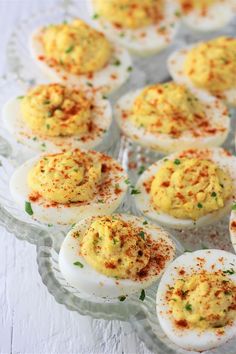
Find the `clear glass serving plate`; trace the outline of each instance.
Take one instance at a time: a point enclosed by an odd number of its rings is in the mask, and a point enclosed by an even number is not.
[[[61,275],[58,265],[58,253],[65,234],[62,230],[56,229],[43,229],[38,225],[30,224],[28,220],[19,221],[17,215],[13,216],[11,208],[15,207],[10,198],[8,201],[10,209],[0,206],[0,224],[19,239],[36,244],[38,269],[44,284],[57,302],[64,305],[70,310],[96,318],[125,320],[130,322],[140,337],[146,344],[149,349],[159,354],[166,353],[190,353],[180,349],[170,342],[161,329],[156,314],[155,298],[158,282],[147,290],[144,301],[139,300],[139,294],[128,297],[125,301],[114,303],[101,303],[86,297],[74,288],[68,285]],[[9,68],[13,75],[7,78],[0,79],[0,108],[7,99],[15,95],[19,95],[30,86],[47,81],[37,69],[29,54],[28,47],[29,36],[33,29],[44,24],[59,22],[70,19],[78,13],[78,2],[69,0],[58,1],[58,5],[31,15],[26,19],[17,24],[8,44],[7,53]],[[228,218],[215,225],[192,231],[184,232],[170,230],[177,244],[178,254],[188,250],[213,247],[233,251],[230,240],[228,228]],[[169,49],[166,52],[146,59],[134,58],[135,66],[130,79],[112,98],[112,103],[121,95],[131,89],[143,86],[145,83],[168,79],[168,74],[165,65],[166,58],[169,53]],[[131,183],[135,183],[142,170],[161,157],[161,155],[142,148],[122,136],[118,144],[109,152],[112,156],[117,157],[125,169],[129,172]],[[175,44],[179,46],[209,37],[207,35],[200,36],[182,28]],[[0,139],[0,155],[5,157],[9,163],[17,164],[19,155],[13,153],[3,135]],[[235,152],[234,141],[234,133],[236,129],[236,121],[235,112],[232,112],[232,126],[231,133],[225,145],[230,151]],[[131,196],[128,195],[118,212],[131,212],[138,215]],[[223,352],[235,354],[236,341],[232,341],[220,348],[207,353],[218,354]],[[232,24],[219,33],[233,34],[233,26]],[[4,183],[7,183],[8,170],[2,173],[0,168],[0,180],[5,179]],[[163,70],[154,71],[158,62],[163,64]],[[86,13],[81,15],[87,20]],[[216,34],[210,34],[211,38]],[[6,197],[0,195],[0,199]]]

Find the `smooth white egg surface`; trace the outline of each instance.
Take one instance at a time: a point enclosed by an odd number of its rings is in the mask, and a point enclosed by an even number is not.
[[[63,83],[67,85],[83,86],[86,88],[92,87],[104,93],[111,93],[117,89],[129,78],[132,68],[131,58],[126,50],[112,42],[113,50],[112,56],[107,64],[100,70],[90,74],[76,75],[66,71],[59,67],[55,66],[53,67],[48,65],[40,39],[42,35],[42,27],[33,32],[30,41],[30,48],[32,56],[41,71],[51,80]]]
[[[209,149],[191,149],[170,155],[158,161],[152,165],[142,174],[137,183],[136,186],[137,193],[134,195],[136,207],[141,214],[161,224],[162,225],[177,229],[193,228],[215,223],[230,212],[236,192],[236,158],[227,151],[221,148],[213,148]],[[200,217],[198,219],[194,220],[190,218],[186,219],[175,217],[156,209],[153,203],[151,193],[151,187],[154,177],[157,173],[168,160],[180,163],[182,157],[193,158],[198,158],[211,161],[228,174],[232,181],[232,195],[225,201],[225,205],[218,209]],[[199,203],[195,200],[196,205]],[[205,184],[203,188],[207,187]],[[198,206],[202,208],[202,205]]]
[[[83,239],[84,233],[90,228],[92,223],[96,220],[96,217],[92,217],[82,220],[73,227],[66,237],[61,247],[59,258],[60,269],[63,275],[69,284],[73,286],[88,296],[94,296],[94,301],[98,298],[103,298],[104,301],[111,299],[118,301],[123,301],[127,295],[140,292],[149,286],[158,279],[173,258],[175,253],[175,247],[168,233],[156,225],[151,224],[146,222],[145,219],[130,215],[120,214],[113,214],[112,218],[116,221],[121,220],[132,225],[133,228],[139,232],[141,236],[145,235],[149,240],[149,246],[151,253],[151,257],[148,264],[145,269],[149,269],[144,277],[144,269],[142,272],[143,276],[139,275],[137,279],[123,278],[108,276],[98,271],[87,262],[81,253],[81,239]],[[104,235],[98,230],[100,238],[106,237],[105,233]],[[117,245],[116,233],[113,236]],[[107,250],[100,249],[99,252],[106,252]],[[120,250],[120,257],[125,257]],[[123,239],[124,245],[125,248],[126,239]],[[107,261],[112,262],[112,257]],[[94,244],[93,253],[96,248]],[[121,263],[126,260],[122,258]]]
[[[212,4],[204,6],[197,8],[192,7],[191,1],[187,2],[186,4],[182,6],[183,13],[182,14],[182,19],[185,24],[189,27],[196,31],[203,32],[210,32],[224,27],[235,17],[236,13],[236,0],[219,0]]]
[[[167,63],[169,72],[174,81],[178,82],[176,83],[184,84],[191,89],[195,89],[196,88],[194,84],[189,77],[185,74],[184,65],[186,58],[188,54],[195,46],[196,45],[190,45],[188,46],[187,46],[182,49],[178,50],[171,54],[169,58]],[[228,104],[234,106],[236,106],[236,87],[231,89],[225,90],[221,93],[221,98]],[[209,93],[206,89],[200,88],[200,90],[204,92]]]
[[[102,163],[102,168],[101,179],[96,182],[96,188],[94,193],[90,199],[84,201],[63,203],[47,200],[33,191],[29,188],[28,180],[29,172],[43,159],[47,159],[47,156],[56,156],[54,155],[44,155],[35,157],[27,161],[15,170],[10,180],[10,192],[13,199],[18,207],[22,212],[22,218],[24,221],[25,213],[28,213],[28,219],[38,221],[45,224],[60,225],[70,225],[88,216],[97,215],[109,214],[113,212],[118,208],[125,196],[127,188],[126,180],[127,176],[122,167],[114,160],[110,157],[94,151],[88,153],[93,155],[96,162]],[[78,168],[83,169],[82,165]],[[63,169],[63,165],[59,168]],[[85,155],[89,152],[84,152]]]
[[[231,213],[229,226],[230,234],[231,239],[233,247],[236,253],[236,204],[234,204],[232,209],[233,209]]]
[[[104,32],[110,39],[115,41],[135,54],[142,56],[150,55],[159,52],[169,46],[173,41],[179,27],[179,19],[180,15],[179,11],[179,7],[176,2],[169,0],[164,0],[164,11],[162,15],[162,19],[156,24],[153,24],[139,28],[132,29],[122,27],[107,21],[97,12],[96,5],[93,0],[87,0],[88,9],[94,24]]]
[[[21,153],[27,158],[25,159],[32,157],[41,152],[58,152],[62,150],[67,150],[72,148],[89,149],[97,148],[103,145],[104,141],[109,139],[111,122],[112,122],[112,113],[111,106],[107,98],[99,93],[92,90],[86,90],[86,96],[91,100],[93,107],[91,111],[91,128],[90,130],[79,135],[65,136],[58,136],[54,137],[41,135],[39,131],[32,131],[26,124],[23,119],[20,105],[21,103],[21,96],[18,98],[12,98],[4,105],[2,113],[3,125],[7,132],[6,137],[12,147],[14,152]]]
[[[228,341],[236,335],[236,321],[233,317],[232,323],[214,328],[209,327],[205,328],[200,328],[191,326],[188,321],[188,313],[190,317],[196,311],[197,305],[195,302],[186,304],[189,305],[184,313],[187,320],[177,321],[173,318],[169,295],[172,296],[171,292],[175,287],[176,281],[180,281],[185,282],[187,278],[198,274],[201,272],[207,272],[211,274],[221,274],[223,287],[229,280],[236,284],[236,256],[228,252],[221,250],[210,249],[208,250],[201,250],[191,253],[186,253],[177,258],[166,270],[159,284],[156,299],[157,313],[160,324],[163,330],[170,340],[180,347],[192,351],[203,351],[215,348],[223,344]],[[199,297],[199,302],[201,299],[203,292]],[[189,292],[186,296],[192,296]],[[199,289],[202,287],[199,284]]]
[[[207,147],[220,146],[226,139],[229,131],[230,123],[229,114],[225,105],[218,99],[200,90],[193,90],[192,92],[199,101],[203,105],[206,118],[201,126],[195,127],[191,129],[185,130],[177,137],[173,135],[155,132],[151,132],[141,126],[136,126],[129,118],[132,113],[132,107],[135,100],[143,90],[142,89],[127,93],[119,99],[115,107],[115,117],[124,135],[128,136],[130,139],[138,144],[155,151],[166,154],[174,152],[180,149],[185,149],[191,147]]]

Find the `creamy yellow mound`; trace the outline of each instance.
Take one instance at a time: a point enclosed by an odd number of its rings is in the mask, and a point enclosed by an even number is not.
[[[150,0],[111,0],[107,1],[101,0],[94,0],[94,4],[98,15],[104,18],[118,27],[125,28],[135,29],[150,25],[150,24],[157,23],[163,16],[163,0],[156,1]]]
[[[104,67],[109,61],[111,57],[112,51],[111,45],[104,35],[91,27],[81,20],[78,19],[68,24],[51,25],[43,29],[42,34],[42,43],[47,60],[49,60],[49,65],[54,66],[59,66],[71,73],[80,75],[81,74],[86,74],[98,71]]]
[[[193,10],[196,9],[206,9],[210,6],[215,5],[213,4],[219,3],[219,0],[179,0],[180,5],[181,5],[184,12],[188,12]]]
[[[170,134],[176,136],[180,135],[180,133],[194,127],[197,121],[205,116],[203,105],[201,103],[185,86],[174,83],[170,83],[166,84],[158,84],[150,86],[144,89],[136,99],[134,102],[131,113],[129,117],[134,124],[138,127],[142,127],[152,133],[159,133]]]
[[[78,202],[89,201],[95,194],[97,185],[100,181],[101,177],[101,163],[97,161],[96,156],[89,152],[84,153],[78,150],[73,150],[75,151],[56,154],[46,155],[40,159],[28,174],[28,185],[32,192],[37,193],[48,201],[65,204],[71,202]]]
[[[150,259],[150,251],[143,238],[139,236],[140,230],[131,223],[130,222],[126,222],[113,216],[107,216],[105,217],[98,217],[93,221],[81,240],[81,254],[91,266],[99,272],[107,276],[128,279],[136,278],[138,274],[148,263]]]
[[[188,277],[176,281],[174,288],[171,292],[171,296],[169,302],[172,312],[173,317],[177,323],[184,323],[189,327],[203,329],[205,330],[214,328],[223,327],[229,324],[236,319],[236,284],[221,273],[209,273],[205,271],[200,273],[192,275]]]
[[[29,91],[25,97],[21,100],[21,110],[24,122],[37,134],[50,137],[79,135],[88,131],[88,124],[90,120],[91,108],[91,102],[87,99],[82,91],[72,88],[68,88],[59,84],[50,84],[46,85],[41,85]]]
[[[197,220],[201,217],[224,207],[227,200],[232,195],[232,181],[227,171],[224,171],[213,162],[208,160],[203,160],[195,158],[182,158],[184,159],[167,160],[156,174],[151,186],[151,195],[153,204],[157,210],[168,214],[176,218]]]
[[[201,43],[190,50],[184,63],[184,73],[188,76],[195,86],[206,89],[213,93],[221,92],[232,88],[236,86],[235,80],[236,74],[236,39],[225,37],[221,37],[204,43]]]

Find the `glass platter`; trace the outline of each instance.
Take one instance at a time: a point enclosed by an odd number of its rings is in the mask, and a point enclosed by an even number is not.
[[[156,283],[146,291],[146,296],[144,301],[139,300],[139,294],[128,297],[124,302],[112,303],[113,302],[101,303],[91,298],[86,297],[76,289],[68,285],[62,277],[58,265],[58,254],[65,232],[57,229],[43,229],[38,225],[30,224],[26,219],[26,222],[20,221],[0,205],[0,224],[19,239],[27,241],[36,245],[38,267],[42,280],[49,292],[58,303],[62,304],[72,311],[76,311],[83,315],[89,315],[96,318],[125,320],[130,322],[133,327],[149,349],[158,354],[167,353],[191,353],[180,349],[169,341],[161,329],[156,315],[155,302],[156,292],[158,284]],[[0,109],[6,100],[15,95],[19,95],[32,85],[48,81],[35,67],[33,60],[29,57],[28,44],[29,33],[39,25],[68,20],[75,16],[77,9],[76,1],[65,0],[58,3],[57,7],[47,9],[35,14],[17,24],[8,44],[7,51],[9,70],[13,74],[0,80]],[[147,83],[168,80],[168,73],[165,67],[166,58],[173,49],[200,39],[211,38],[219,34],[230,34],[234,33],[235,22],[219,33],[212,33],[208,36],[193,33],[182,27],[176,40],[175,46],[162,53],[149,58],[134,58],[134,68],[130,79],[111,99],[112,105],[119,96],[132,89],[140,87]],[[233,252],[228,230],[229,218],[227,217],[216,225],[185,232],[169,230],[177,244],[177,254],[182,254],[186,250],[193,250],[203,248],[220,248]],[[128,172],[132,183],[136,182],[140,168],[147,167],[162,156],[136,145],[123,136],[118,140],[119,134],[116,130],[115,135],[117,142],[103,149],[119,161]],[[0,139],[0,155],[3,156],[14,164],[19,163],[19,155],[17,151],[13,151],[3,135]],[[232,110],[231,132],[224,147],[235,154],[234,139],[234,133],[236,129],[236,115]],[[118,212],[130,212],[138,216],[132,197],[128,194]],[[223,349],[226,353],[235,354],[235,341],[231,341],[222,347],[206,353],[221,354]],[[158,61],[162,63],[162,69],[153,73]],[[3,175],[0,169],[0,181]],[[80,14],[83,19],[84,14]]]

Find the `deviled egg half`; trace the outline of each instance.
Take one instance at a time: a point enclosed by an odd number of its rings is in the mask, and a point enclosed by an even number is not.
[[[208,249],[210,250],[201,250],[191,253],[186,253],[179,257],[168,267],[159,284],[156,300],[157,309],[157,313],[161,327],[170,340],[179,346],[187,350],[200,352],[218,347],[236,336],[236,255],[220,250]]]
[[[16,97],[8,101],[3,108],[3,125],[8,132],[7,137],[13,148],[20,150],[25,147],[28,148],[28,155],[43,152],[57,152],[63,149],[77,148],[90,149],[97,147],[109,135],[108,131],[112,121],[112,115],[111,106],[108,100],[98,92],[92,89],[82,89],[74,87],[67,87],[61,84],[54,83],[52,84],[40,85],[28,91],[25,96]]]
[[[143,146],[162,153],[169,153],[181,149],[192,147],[208,147],[221,145],[225,140],[229,131],[230,121],[228,111],[225,105],[218,99],[204,92],[198,90],[190,91],[186,86],[172,82],[152,85],[145,88],[128,93],[119,99],[115,108],[115,115],[118,123],[124,135],[128,136],[132,140]]]
[[[232,209],[230,218],[230,222],[229,226],[231,241],[232,241],[232,245],[236,253],[236,205],[235,200],[232,206]]]
[[[134,53],[141,55],[148,55],[162,50],[169,46],[173,40],[177,31],[178,27],[180,13],[178,4],[171,0],[162,0],[158,1],[148,0],[119,0],[121,1],[111,0],[107,1],[101,0],[87,0],[89,10],[92,18],[106,35],[119,43]]]
[[[20,208],[31,216],[35,220],[47,224],[70,225],[88,216],[97,215],[110,214],[116,210],[124,198],[127,188],[126,180],[127,176],[122,167],[114,160],[110,157],[94,151],[81,151],[77,149],[61,153],[43,155],[29,160],[17,169],[12,176],[10,182],[10,190],[12,197]]]
[[[170,155],[157,162],[152,165],[142,174],[137,183],[134,196],[137,209],[145,216],[163,225],[178,229],[199,227],[217,222],[224,216],[230,212],[236,192],[236,157],[231,155],[228,151],[220,148],[212,148],[210,149],[191,149]]]
[[[134,216],[121,214],[116,214],[108,216],[97,216],[82,220],[73,227],[66,237],[62,244],[59,256],[59,264],[61,272],[69,284],[79,289],[82,293],[99,298],[110,299],[124,301],[125,297],[133,293],[140,292],[140,297],[143,301],[145,297],[145,289],[159,278],[169,263],[173,260],[175,253],[175,247],[167,232],[163,230],[158,226],[147,223],[145,219]]]
[[[31,51],[32,55],[39,67],[51,80],[55,81],[79,86],[92,87],[108,93],[118,89],[128,78],[132,69],[130,57],[126,50],[109,41],[104,35],[91,27],[80,19],[76,19],[69,23],[65,23],[50,25],[38,29],[32,34],[31,41]]]
[[[236,38],[226,37],[220,37],[206,42],[202,42],[186,47],[175,52],[168,58],[168,68],[171,75],[174,80],[179,83],[184,84],[190,88],[197,88],[210,93],[223,100],[230,105],[236,106],[236,83],[235,79],[236,73]]]
[[[232,20],[236,14],[236,0],[177,0],[181,7],[182,19],[186,25],[194,30],[201,32],[208,32],[216,30],[222,28],[228,24]]]

